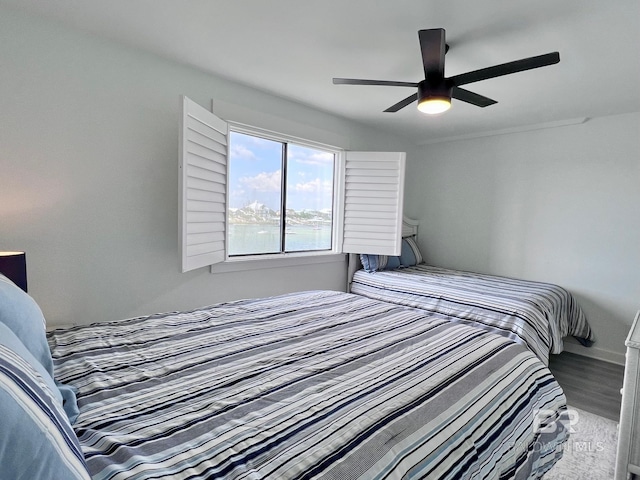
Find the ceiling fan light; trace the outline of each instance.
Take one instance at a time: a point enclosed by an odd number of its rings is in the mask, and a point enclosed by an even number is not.
[[[450,109],[451,105],[450,99],[445,97],[428,97],[430,98],[425,98],[419,102],[417,107],[421,112],[432,115],[442,113]]]

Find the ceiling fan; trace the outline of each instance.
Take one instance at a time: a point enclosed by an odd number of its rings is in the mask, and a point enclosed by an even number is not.
[[[431,114],[442,113],[450,108],[452,98],[481,107],[485,107],[497,103],[497,101],[459,87],[470,83],[559,63],[560,59],[559,53],[555,52],[514,61],[449,77],[444,76],[445,57],[448,47],[445,42],[445,29],[427,29],[418,31],[425,77],[421,82],[410,82],[337,78],[333,78],[333,84],[358,85],[367,85],[417,87],[417,92],[388,108],[383,112],[396,112],[417,100],[419,110]]]

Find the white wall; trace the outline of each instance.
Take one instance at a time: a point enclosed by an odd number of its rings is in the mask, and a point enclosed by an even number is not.
[[[316,288],[343,289],[346,283],[346,266],[341,263],[213,275],[205,269],[179,274],[178,235],[178,151],[179,95],[183,93],[208,108],[213,98],[217,115],[225,118],[350,149],[405,150],[401,140],[312,109],[227,82],[211,75],[1,7],[0,10],[0,249],[22,249],[27,251],[29,292],[39,302],[50,325],[108,320],[162,311],[191,308],[224,300]]]
[[[421,221],[420,234],[421,246],[428,261],[436,265],[557,283],[571,291],[582,306],[596,334],[597,342],[591,350],[571,343],[571,351],[619,362],[623,362],[624,342],[635,313],[640,307],[640,113],[594,118],[577,125],[428,145],[408,165],[406,214]]]
[[[408,150],[406,214],[421,220],[421,242],[428,261],[438,265],[555,282],[573,291],[585,310],[598,337],[597,349],[586,353],[620,361],[626,333],[640,302],[640,115],[634,114],[594,119],[579,125],[424,146],[417,151],[401,140],[301,105],[232,84],[208,74],[0,7],[0,249],[26,249],[30,291],[43,308],[50,324],[85,323],[203,305],[229,299],[316,288],[343,289],[346,274],[343,264],[212,275],[205,269],[179,274],[178,239],[178,136],[179,94],[185,94],[207,107],[213,98],[216,113],[229,119],[350,149]]]

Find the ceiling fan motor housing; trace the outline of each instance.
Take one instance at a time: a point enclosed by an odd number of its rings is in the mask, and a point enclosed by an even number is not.
[[[450,101],[452,97],[453,85],[449,85],[449,82],[444,81],[444,79],[437,81],[431,81],[427,79],[418,83],[418,104],[427,99],[442,99]]]

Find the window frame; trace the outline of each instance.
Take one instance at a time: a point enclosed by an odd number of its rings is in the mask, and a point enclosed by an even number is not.
[[[353,151],[265,129],[227,121],[185,96],[180,94],[181,106],[178,167],[179,173],[178,223],[180,268],[183,273],[204,267],[215,273],[227,271],[285,267],[295,265],[345,261],[346,254],[363,253],[382,255],[400,255],[406,152]],[[262,136],[275,135],[277,139],[333,152],[336,162],[334,180],[334,227],[331,251],[323,250],[271,254],[269,259],[265,255],[227,258],[228,191],[229,129],[231,123],[238,132],[243,128]]]
[[[237,271],[263,269],[323,263],[346,262],[346,255],[341,249],[343,229],[344,199],[343,193],[345,180],[344,164],[346,151],[339,147],[257,127],[237,122],[227,120],[229,131],[229,136],[233,132],[254,136],[277,142],[292,143],[301,146],[320,150],[333,154],[334,158],[331,249],[291,252],[286,252],[251,254],[230,256],[228,252],[229,216],[229,208],[227,204],[225,215],[226,233],[225,260],[210,266],[211,273],[223,273]],[[227,199],[229,194],[229,185],[227,181]],[[230,149],[230,141],[228,147]]]

